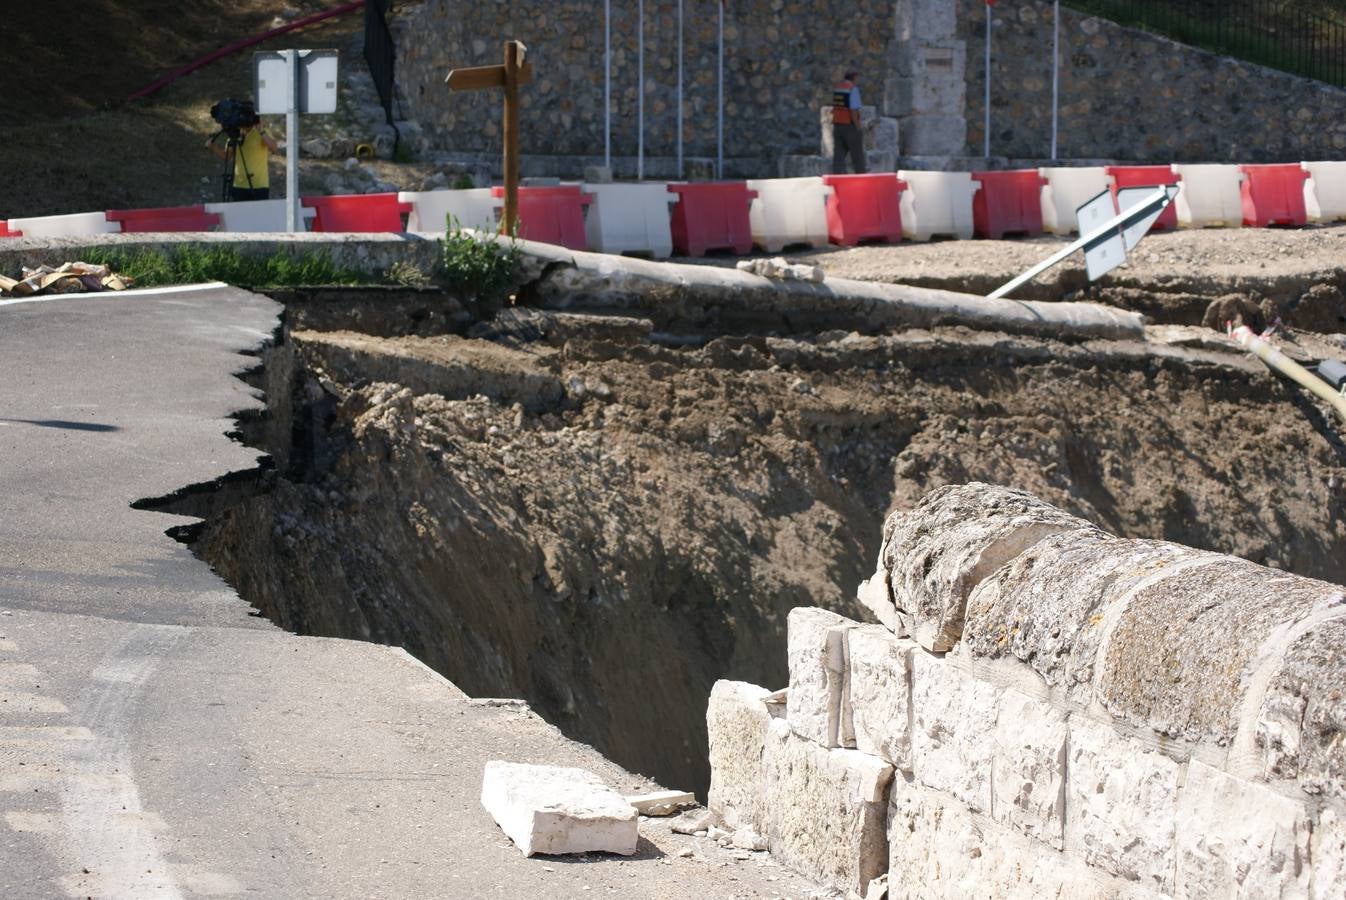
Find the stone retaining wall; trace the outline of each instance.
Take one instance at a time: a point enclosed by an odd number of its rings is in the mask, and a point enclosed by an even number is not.
[[[889,519],[877,574],[861,588],[861,599],[888,626],[860,624],[819,609],[795,609],[789,617],[789,685],[784,702],[751,685],[720,681],[710,700],[711,808],[727,821],[759,830],[780,860],[841,890],[864,894],[871,880],[887,872],[889,897],[941,896],[1114,897],[1341,896],[1346,887],[1346,706],[1346,595],[1341,587],[1164,542],[1116,538],[1018,491],[973,484],[938,489],[912,511]]]
[[[1091,158],[1159,162],[1278,162],[1343,158],[1346,154],[1346,90],[1255,65],[1221,57],[1061,6],[1058,158]],[[1052,3],[1047,0],[1025,0],[993,7],[991,155],[1017,158],[1046,158],[1050,156]],[[966,47],[967,154],[980,155],[983,149],[985,0],[958,0],[958,36]],[[937,6],[954,0],[929,0]]]

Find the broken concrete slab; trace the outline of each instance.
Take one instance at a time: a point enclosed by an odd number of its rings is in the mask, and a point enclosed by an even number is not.
[[[695,796],[689,792],[669,790],[646,794],[627,796],[627,801],[642,815],[656,817],[669,816],[679,811],[696,805]]]
[[[892,599],[918,644],[930,651],[941,652],[950,649],[961,637],[968,597],[981,581],[1044,538],[1064,531],[1095,530],[1093,526],[1021,491],[979,483],[942,487],[926,495],[911,511],[890,516],[884,527],[882,566],[889,574]]]
[[[714,684],[707,708],[707,723],[711,777],[708,795],[708,808],[730,827],[752,826],[760,829],[764,822],[763,754],[768,726],[773,720],[764,702],[771,693],[763,688],[743,682],[721,680]]]
[[[790,611],[787,622],[787,647],[790,678],[786,702],[786,718],[795,733],[824,747],[841,746],[841,721],[846,672],[845,653],[845,632],[859,624],[827,610],[800,606]]]
[[[771,853],[784,864],[837,890],[860,893],[887,868],[887,794],[893,771],[892,766],[876,757],[848,749],[827,749],[794,733],[786,722],[773,719],[768,729],[764,754],[766,836]]]
[[[599,777],[583,769],[522,764],[491,760],[486,764],[481,797],[482,804],[524,855],[581,853],[598,851],[626,855],[634,855],[638,842],[638,814],[622,795],[608,787]]]

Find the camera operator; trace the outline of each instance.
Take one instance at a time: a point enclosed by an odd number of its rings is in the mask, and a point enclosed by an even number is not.
[[[227,127],[206,141],[205,146],[220,159],[227,161],[233,155],[233,179],[228,191],[228,201],[269,200],[268,152],[278,152],[277,142],[265,131],[257,114],[251,113],[247,121],[232,128]],[[223,149],[219,144],[219,139],[223,135],[228,135]],[[216,109],[212,109],[212,115],[216,115]]]

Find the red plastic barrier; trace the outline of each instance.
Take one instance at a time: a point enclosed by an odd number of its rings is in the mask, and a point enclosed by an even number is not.
[[[826,214],[829,242],[839,246],[853,246],[862,241],[877,240],[889,243],[901,242],[902,236],[900,209],[900,193],[907,188],[907,183],[899,179],[892,173],[824,175],[822,181],[832,188],[826,202]]]
[[[373,233],[400,232],[405,230],[401,215],[412,211],[412,203],[399,203],[396,193],[376,193],[370,194],[302,197],[302,205],[315,209],[315,215],[310,224],[310,232],[340,232]]]
[[[745,181],[670,184],[667,189],[680,197],[671,212],[671,232],[675,254],[689,256],[702,256],[710,250],[727,250],[737,255],[750,254],[753,245],[749,213],[751,202],[758,192],[747,189]]]
[[[1138,166],[1105,166],[1105,173],[1113,178],[1110,189],[1115,209],[1118,189],[1133,187],[1156,187],[1162,185],[1175,185],[1179,183],[1181,176],[1173,172],[1169,166],[1159,165]],[[1170,203],[1160,215],[1150,231],[1173,230],[1177,228],[1177,214],[1176,203]]]
[[[584,224],[584,207],[592,202],[593,196],[583,193],[579,185],[558,185],[554,186],[521,186],[518,190],[518,237],[578,250],[588,250]],[[492,197],[504,197],[504,188],[499,186],[492,188]]]
[[[1298,164],[1241,165],[1240,170],[1245,176],[1240,186],[1244,226],[1265,227],[1271,225],[1304,226],[1307,220],[1302,184],[1310,174]]]
[[[122,233],[169,232],[194,232],[207,231],[221,223],[221,214],[207,212],[203,206],[117,210],[106,210],[107,221],[120,223]]]
[[[971,178],[980,184],[973,197],[974,232],[978,237],[998,239],[1008,234],[1038,235],[1043,232],[1040,188],[1048,182],[1034,169],[998,171],[974,171]]]
[[[0,219],[0,238],[13,237],[22,237],[24,233],[20,230],[11,231],[9,229],[7,220]]]

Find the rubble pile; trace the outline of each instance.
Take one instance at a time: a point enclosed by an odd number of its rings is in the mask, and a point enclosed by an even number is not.
[[[58,294],[125,290],[133,283],[131,278],[114,273],[108,266],[75,261],[65,263],[58,267],[44,265],[34,268],[23,267],[20,279],[15,279],[0,275],[0,296],[22,297],[40,294]]]

